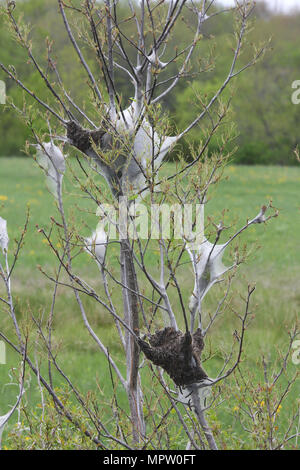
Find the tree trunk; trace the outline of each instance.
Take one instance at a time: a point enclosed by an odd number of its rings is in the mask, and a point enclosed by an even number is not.
[[[191,394],[192,404],[195,414],[207,440],[208,444],[210,450],[219,450],[216,443],[212,432],[207,422],[205,417],[205,413],[200,402],[199,396],[199,392],[197,384],[193,384],[187,387]]]
[[[139,443],[141,438],[145,433],[145,427],[143,413],[143,404],[142,391],[140,387],[139,372],[139,362],[140,348],[132,335],[126,330],[125,336],[127,375],[127,391],[130,409],[132,425],[133,437],[135,444]],[[124,320],[135,333],[139,336],[139,317],[138,294],[137,296],[138,289],[133,257],[129,239],[121,240],[121,263],[123,290]]]

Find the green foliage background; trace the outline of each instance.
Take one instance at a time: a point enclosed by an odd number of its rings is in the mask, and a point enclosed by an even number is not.
[[[250,164],[272,164],[289,165],[295,163],[293,151],[300,139],[298,134],[300,115],[300,106],[292,104],[291,97],[293,91],[291,86],[293,81],[299,79],[300,49],[296,47],[299,39],[300,13],[288,16],[271,14],[263,3],[259,3],[256,9],[253,30],[250,34],[249,43],[260,44],[271,39],[271,48],[262,60],[236,80],[230,90],[234,97],[232,106],[238,134],[236,141],[239,148],[235,158],[235,163]],[[175,126],[182,130],[191,121],[198,110],[190,104],[195,101],[195,93],[199,93],[203,100],[213,95],[228,73],[232,57],[233,22],[231,13],[218,15],[206,22],[198,54],[192,57],[191,71],[203,70],[191,78],[182,78],[178,87],[168,95],[162,107],[170,113]],[[89,108],[86,78],[67,36],[55,0],[19,0],[15,11],[22,12],[26,21],[32,25],[31,36],[33,43],[33,49],[40,62],[46,67],[46,49],[45,42],[47,37],[54,40],[53,51],[59,71],[67,89],[79,103]],[[19,76],[30,89],[34,90],[44,100],[50,99],[49,93],[32,65],[27,60],[26,53],[11,37],[2,18],[0,22],[0,61],[7,65],[14,65]],[[17,120],[14,112],[6,107],[0,106],[0,156],[21,155],[25,141],[31,136],[22,120]],[[169,47],[171,58],[177,47],[180,52],[192,39],[192,32],[188,27],[188,22],[194,22],[187,9],[184,18],[175,29]],[[22,105],[23,94],[0,70],[0,79],[5,80],[7,88],[7,94],[17,105]],[[118,86],[122,93],[124,104],[132,93],[132,89],[126,76],[119,74],[118,79]],[[97,77],[100,75],[92,53],[83,46],[87,61]],[[201,126],[194,129],[188,138],[201,141]],[[134,34],[134,21],[125,24],[127,34]],[[127,16],[127,2],[123,2],[120,7]],[[244,54],[245,61],[249,54],[246,47]],[[210,53],[215,57],[214,64],[211,60]],[[181,65],[179,59],[174,71]],[[214,145],[212,141],[211,151]]]
[[[240,266],[232,297],[231,308],[225,309],[207,338],[207,360],[204,365],[210,377],[214,377],[223,366],[224,355],[230,352],[232,345],[232,332],[240,327],[232,309],[240,313],[244,311],[244,299],[248,283],[258,285],[250,308],[254,315],[246,334],[241,370],[247,382],[253,377],[251,392],[240,389],[233,376],[222,385],[222,403],[217,409],[218,420],[210,414],[209,418],[221,449],[264,449],[268,444],[268,435],[265,429],[267,410],[261,357],[267,360],[271,375],[282,367],[277,359],[286,352],[289,340],[288,332],[299,316],[300,297],[299,293],[300,261],[299,239],[300,219],[294,216],[299,209],[300,168],[258,166],[254,167],[229,165],[226,169],[223,181],[212,188],[206,210],[215,222],[220,220],[225,209],[225,225],[229,227],[234,220],[230,233],[245,224],[246,216],[253,217],[260,209],[262,202],[271,199],[280,212],[279,218],[270,221],[266,226],[254,225],[241,236],[241,244],[252,248],[252,253],[246,264]],[[10,262],[25,219],[26,206],[30,208],[30,219],[24,245],[14,273],[13,288],[16,314],[23,330],[29,327],[31,344],[36,343],[37,327],[30,322],[31,315],[43,318],[46,323],[52,299],[53,285],[39,270],[39,265],[49,274],[55,275],[56,260],[38,226],[50,231],[51,216],[56,217],[56,207],[52,196],[45,188],[45,176],[29,157],[23,158],[3,158],[1,176],[0,203],[1,216],[8,221]],[[66,287],[60,285],[53,322],[52,338],[59,364],[80,391],[86,396],[96,394],[102,419],[111,427],[114,422],[111,418],[113,387],[107,362],[84,327],[73,293]],[[39,391],[35,377],[27,371],[26,394],[21,402],[31,419],[30,427],[23,413],[21,429],[16,426],[16,412],[3,432],[3,448],[16,449],[90,449],[92,444],[64,420],[58,422],[53,405],[44,394],[47,404],[45,420],[41,425],[41,407]],[[91,324],[123,371],[125,367],[123,352],[112,317],[89,297],[83,300]],[[95,226],[95,217],[92,212],[93,204],[89,205],[72,179],[72,172],[68,171],[64,179],[64,191],[65,209],[69,220],[75,220],[83,236],[89,236]],[[5,414],[16,398],[16,386],[11,386],[11,369],[17,370],[19,359],[11,348],[7,348],[7,365],[0,365],[0,415]],[[74,268],[87,283],[104,294],[96,263],[87,253],[81,252],[74,260]],[[284,400],[280,412],[276,416],[279,438],[285,430],[289,419],[299,406],[299,379]],[[165,448],[182,449],[185,444],[176,414],[171,414],[165,422],[173,439]],[[207,317],[213,314],[219,300],[225,293],[226,284],[222,283],[213,288],[205,300],[204,310]],[[184,264],[177,273],[185,303],[191,295],[192,266]],[[143,368],[147,398],[153,401],[153,409],[159,418],[162,409],[155,408],[156,398],[153,390],[163,393],[147,368]],[[243,429],[239,422],[246,399],[252,400],[252,409],[260,419],[257,427],[249,420]],[[272,393],[277,397],[287,382],[300,368],[289,359],[287,370]],[[118,403],[127,413],[128,405],[124,391],[114,374]],[[157,271],[160,259],[158,249],[152,249],[148,261],[153,274]],[[42,375],[47,376],[47,354],[44,348],[38,347]],[[62,378],[53,372],[54,382],[60,397],[65,391],[66,385]],[[75,399],[71,397],[70,408],[84,425],[87,418],[74,406]],[[114,270],[118,265],[118,250],[113,243],[110,259]],[[9,315],[2,315],[1,324],[11,336],[11,321]],[[111,291],[117,308],[121,310],[121,298],[117,286]],[[177,300],[176,289],[171,288],[170,297],[175,308]],[[173,163],[168,163],[164,170],[168,175],[174,171]],[[76,172],[76,159],[68,159],[67,164]],[[297,443],[293,440],[287,444],[286,449],[297,448]],[[87,214],[83,208],[91,208],[91,213]],[[62,248],[58,242],[55,247],[61,252]],[[147,417],[147,423],[151,424],[151,418]],[[226,230],[225,239],[230,235]]]

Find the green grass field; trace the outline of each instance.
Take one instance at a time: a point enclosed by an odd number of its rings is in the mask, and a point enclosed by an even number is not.
[[[226,210],[225,222],[235,221],[237,227],[245,223],[246,219],[254,217],[259,211],[261,206],[271,199],[280,212],[279,217],[262,226],[255,225],[242,235],[241,242],[255,247],[249,260],[240,268],[234,287],[234,306],[238,309],[244,308],[240,296],[246,295],[248,283],[256,283],[257,287],[252,307],[255,311],[255,317],[248,330],[244,353],[244,363],[248,370],[255,370],[257,361],[263,355],[273,363],[278,350],[284,350],[288,343],[288,330],[299,316],[300,300],[300,243],[299,239],[300,225],[299,209],[300,168],[282,167],[245,167],[229,166],[225,173],[229,177],[210,193],[211,198],[206,207],[207,214],[218,217],[222,210]],[[51,273],[55,271],[56,262],[42,236],[37,230],[36,225],[49,229],[51,216],[56,216],[56,208],[51,195],[47,192],[42,172],[30,158],[0,158],[0,216],[7,219],[11,250],[14,239],[18,237],[24,223],[26,208],[30,207],[30,219],[27,236],[12,281],[17,311],[20,321],[29,311],[36,315],[47,315],[51,305],[53,286],[38,270],[38,264]],[[54,339],[57,346],[61,342],[59,360],[78,387],[85,392],[96,389],[96,375],[100,381],[104,394],[111,389],[107,362],[101,355],[85,330],[73,294],[66,289],[60,288],[56,306]],[[88,299],[86,303],[91,323],[110,350],[123,363],[121,350],[116,340],[112,320]],[[211,377],[221,365],[218,349],[225,350],[231,342],[235,321],[228,313],[220,318],[209,339],[213,337],[216,353],[204,366]],[[16,389],[8,385],[10,368],[18,366],[17,357],[7,349],[7,365],[0,365],[0,414],[6,413],[8,405],[14,401]],[[91,213],[86,217],[79,209],[85,207],[85,199],[78,200],[71,187],[71,183],[67,181],[66,207],[69,214],[78,213],[83,221],[82,235],[87,236],[97,225],[96,219]],[[97,286],[98,276],[94,262],[83,252],[76,260],[75,266],[83,278]],[[234,399],[221,409],[221,415],[228,425],[233,425],[233,415],[229,412],[235,405]],[[192,290],[191,277],[182,271],[180,280],[186,299]],[[283,406],[282,419],[299,397],[299,382],[287,403]],[[222,286],[212,290],[207,300],[207,309],[213,308],[218,300],[217,294],[222,292]],[[36,384],[32,383],[26,398],[34,405],[38,399]],[[9,321],[1,310],[1,322],[6,329]],[[126,400],[120,391],[121,405],[126,407]],[[290,372],[296,372],[297,366],[289,363]]]

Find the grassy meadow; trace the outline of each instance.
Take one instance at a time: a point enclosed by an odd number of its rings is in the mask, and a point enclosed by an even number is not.
[[[245,243],[252,252],[246,263],[239,269],[234,285],[232,302],[236,311],[242,311],[248,283],[255,283],[257,287],[252,301],[253,319],[247,333],[242,366],[247,371],[251,371],[259,382],[258,361],[263,355],[274,370],[277,353],[285,350],[288,344],[288,331],[299,316],[300,302],[300,224],[299,209],[300,167],[228,166],[225,172],[227,177],[212,192],[205,212],[217,218],[225,208],[225,222],[233,222],[239,227],[259,212],[261,206],[271,199],[280,212],[278,218],[272,220],[265,225],[254,225],[241,236],[241,244]],[[23,227],[26,209],[30,207],[30,220],[24,246],[13,275],[12,282],[17,314],[24,325],[29,314],[45,316],[50,312],[53,290],[53,284],[39,272],[38,265],[50,273],[55,273],[56,262],[42,234],[38,232],[37,227],[50,228],[50,216],[58,217],[53,197],[47,192],[43,173],[30,158],[0,158],[0,216],[7,220],[11,251]],[[79,389],[86,393],[90,390],[97,390],[96,378],[101,385],[103,402],[112,387],[107,362],[85,330],[72,291],[59,287],[55,310],[54,341],[59,351],[59,361]],[[208,339],[214,346],[214,355],[204,364],[208,374],[213,377],[222,365],[221,356],[231,346],[233,329],[237,327],[235,318],[229,311],[220,317]],[[122,366],[123,358],[111,318],[89,299],[84,299],[91,324]],[[93,206],[89,203],[90,214],[82,212],[86,205],[86,200],[78,197],[78,192],[73,191],[71,182],[66,178],[65,184],[66,188],[65,204],[70,217],[79,217],[83,236],[88,236],[97,225]],[[7,349],[7,365],[0,365],[0,415],[6,413],[16,394],[16,387],[10,385],[10,368],[18,366],[18,360],[13,352]],[[85,280],[101,290],[101,283],[95,264],[86,253],[79,253],[74,262],[75,269]],[[220,407],[221,420],[226,422],[230,433],[240,430],[233,411],[237,405],[235,397],[229,397]],[[299,397],[299,383],[293,389],[289,399],[283,403],[280,419],[284,421]],[[186,300],[190,294],[193,283],[192,275],[186,275],[186,266],[179,271],[179,278]],[[220,285],[212,289],[203,308],[212,311],[225,287]],[[26,393],[26,399],[32,407],[38,403],[39,397],[36,382],[33,377]],[[8,332],[9,323],[3,309],[0,313],[1,323]],[[127,407],[126,398],[119,386],[118,395],[122,407]],[[291,363],[287,366],[291,373],[295,373],[297,366]],[[152,257],[153,272],[156,268],[156,258]],[[117,267],[117,251],[113,256]],[[116,302],[121,302],[115,290]],[[42,371],[46,369],[46,360],[42,365]],[[32,327],[31,336],[37,335]],[[62,381],[57,378],[57,385]],[[148,382],[151,388],[151,377]],[[34,354],[33,346],[30,353]]]

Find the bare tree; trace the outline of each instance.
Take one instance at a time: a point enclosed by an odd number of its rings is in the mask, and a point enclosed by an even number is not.
[[[145,448],[149,445],[158,446],[153,437],[161,424],[155,422],[153,434],[147,427],[144,411],[149,399],[143,395],[141,350],[146,358],[171,405],[161,420],[167,419],[171,409],[175,410],[187,437],[186,447],[217,449],[217,443],[206,417],[206,411],[218,398],[207,401],[208,391],[232,374],[240,364],[245,334],[249,319],[250,299],[255,287],[248,288],[244,312],[237,314],[241,329],[235,336],[237,342],[217,377],[209,378],[203,366],[202,357],[205,337],[218,319],[227,298],[236,269],[244,258],[236,248],[232,264],[226,268],[221,260],[225,251],[250,225],[265,222],[278,214],[271,204],[264,205],[257,216],[249,220],[223,243],[227,227],[221,222],[209,227],[205,220],[204,211],[210,187],[220,180],[225,163],[232,154],[226,149],[233,135],[227,130],[223,132],[218,151],[211,155],[209,144],[228,115],[231,97],[221,101],[221,95],[230,82],[256,62],[264,52],[264,48],[254,50],[252,59],[244,63],[240,57],[253,7],[252,2],[240,1],[231,11],[215,9],[214,0],[190,1],[184,0],[128,2],[130,17],[120,17],[120,1],[114,0],[72,2],[57,0],[59,14],[67,36],[87,77],[86,95],[92,105],[87,110],[77,104],[62,79],[52,54],[51,45],[47,42],[47,69],[43,68],[35,54],[25,26],[15,16],[15,2],[8,2],[4,11],[18,44],[27,51],[30,62],[40,75],[51,95],[47,103],[26,86],[13,67],[0,63],[1,70],[33,99],[49,130],[47,139],[37,131],[34,115],[25,107],[16,110],[26,121],[31,130],[37,151],[36,160],[46,174],[48,188],[56,199],[60,220],[53,219],[50,232],[40,228],[59,264],[55,274],[43,272],[54,284],[53,299],[46,332],[40,320],[33,318],[48,352],[49,378],[41,375],[38,364],[24,354],[25,343],[14,312],[10,281],[18,250],[12,268],[8,267],[6,242],[2,244],[6,265],[1,270],[7,293],[1,300],[9,311],[17,334],[16,344],[1,332],[1,337],[20,353],[52,398],[58,411],[80,430],[82,426],[62,402],[55,391],[52,376],[53,367],[61,374],[89,418],[90,427],[81,431],[101,448],[107,448],[107,439],[121,448]],[[132,428],[131,439],[123,433],[115,413],[118,431],[113,434],[86,401],[59,365],[52,344],[52,329],[57,289],[61,284],[73,290],[85,326],[127,394]],[[222,84],[209,100],[198,99],[199,114],[187,127],[170,136],[172,127],[163,107],[164,98],[173,91],[179,82],[195,72],[191,65],[192,57],[203,40],[202,32],[204,25],[216,15],[232,14],[235,18],[234,44],[231,63]],[[66,219],[63,198],[63,177],[66,171],[65,146],[76,156],[80,172],[72,175],[84,194],[94,202],[99,222],[96,230],[88,240]],[[126,362],[126,374],[122,372],[101,338],[94,331],[82,300],[87,295],[113,317]],[[97,293],[73,268],[73,260],[79,250],[89,252],[98,266],[103,285]],[[164,167],[165,158],[196,125],[202,138],[200,148],[191,147],[188,160],[182,158],[178,149],[178,165]],[[175,26],[185,12],[192,19],[193,40],[180,51],[168,50]],[[203,310],[203,300],[212,287],[226,279],[227,287],[213,315],[207,316]],[[194,277],[190,299],[186,299],[180,284],[180,269],[188,270],[191,265]],[[133,97],[127,105],[118,86],[118,75],[126,75]],[[119,276],[110,266],[110,246],[119,246]],[[155,244],[159,252],[159,271],[148,261]],[[93,52],[97,66],[95,74],[85,56],[86,46]],[[98,174],[104,177],[111,192],[106,192],[96,183]],[[126,35],[127,22],[135,23],[135,37]],[[53,243],[53,234],[56,230],[62,243],[60,251]],[[174,393],[164,376],[167,372],[177,387]],[[122,309],[116,306],[116,294],[122,294]],[[170,208],[167,220],[163,216],[163,209]],[[161,326],[154,334],[153,324]],[[190,420],[188,426],[184,412]]]

